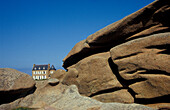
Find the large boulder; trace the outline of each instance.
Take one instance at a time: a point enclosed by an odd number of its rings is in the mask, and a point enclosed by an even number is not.
[[[147,37],[134,40],[128,42],[117,46],[112,48],[110,52],[111,52],[111,56],[113,61],[116,66],[117,64],[119,74],[124,80],[129,87],[130,84],[130,88],[136,93],[135,97],[138,98],[146,98],[144,99],[151,98],[162,97],[166,95],[169,95],[170,95],[170,66],[169,68],[170,62],[169,48],[170,42],[170,32],[166,33],[164,33],[152,35]],[[116,68],[114,68],[115,70],[116,72]],[[161,100],[164,101],[166,100]]]
[[[31,108],[40,109],[42,108],[50,105],[56,101],[57,101],[61,98],[63,93],[68,87],[65,85],[59,84],[61,83],[57,84],[55,82],[57,81],[53,80],[44,80],[40,81],[36,81],[36,88],[35,92],[31,94],[26,96],[27,97],[20,98],[10,103],[0,105],[0,110],[13,110],[15,108],[22,107]]]
[[[21,72],[14,69],[8,68],[0,68],[0,98],[1,96],[0,104],[7,103],[8,103],[17,99],[25,96],[33,92],[34,92],[35,88],[35,83],[31,76],[27,74]]]
[[[136,12],[108,26],[89,36],[84,40],[77,43],[63,60],[63,66],[67,71],[61,83],[69,85],[73,84],[77,85],[79,90],[80,94],[91,97],[100,101],[105,102],[113,102],[132,103],[149,104],[148,106],[159,108],[168,108],[170,95],[170,82],[169,75],[170,71],[169,62],[170,58],[169,54],[170,44],[170,0],[157,0],[152,3]]]
[[[108,52],[104,53],[102,53],[90,56],[82,60],[73,66],[68,69],[68,71],[63,79],[62,83],[65,84],[69,85],[74,84],[78,86],[79,90],[79,91],[82,95],[91,96],[95,96],[95,94],[98,94],[103,91],[105,93],[106,93],[114,91],[114,90],[123,88],[123,87],[117,79],[115,75],[113,73],[109,65],[108,58],[110,57],[110,53]],[[105,89],[105,92],[104,91]]]
[[[87,37],[87,39],[79,42],[73,48],[69,53],[63,60],[63,67],[67,69],[70,66],[76,63],[82,59],[93,54],[98,53],[105,51],[108,51],[113,47],[122,43],[138,38],[145,37],[152,34],[165,32],[170,31],[170,6],[170,1],[168,0],[156,0],[156,1],[134,13],[108,26]]]
[[[65,70],[59,69],[55,71],[53,72],[55,73],[51,74],[50,78],[55,78],[60,80],[60,82],[63,78],[66,72]]]

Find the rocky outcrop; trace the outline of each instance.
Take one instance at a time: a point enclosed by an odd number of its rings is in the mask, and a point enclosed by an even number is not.
[[[166,96],[170,94],[170,70],[169,66],[170,64],[169,59],[170,61],[170,56],[168,50],[170,43],[170,32],[168,33],[164,33],[152,35],[147,37],[134,40],[128,42],[118,46],[112,48],[110,52],[111,52],[111,56],[114,63],[119,68],[113,68],[115,72],[117,69],[120,76],[123,80],[119,79],[121,81],[131,88],[136,93],[135,97],[143,99],[142,98],[146,99],[151,98],[161,97],[165,96],[168,98],[170,96]]]
[[[11,103],[7,104],[0,105],[0,109],[4,110],[15,109],[13,108],[23,107],[30,108],[38,110],[114,110],[123,110],[128,109],[155,110],[152,108],[150,108],[143,105],[135,104],[130,104],[112,103],[103,103],[95,100],[88,97],[82,96],[79,94],[78,89],[75,85],[67,86],[60,84],[56,86],[52,86],[48,85],[48,81],[44,81],[38,82],[37,80],[37,89],[35,93],[26,97],[22,99],[19,99]]]
[[[36,81],[36,88],[37,88],[34,93],[31,94],[27,96],[16,100],[10,103],[6,104],[4,104],[0,105],[0,110],[9,110],[20,107],[25,107],[29,108],[42,109],[42,108],[50,105],[56,101],[60,99],[61,95],[68,87],[64,85],[59,84],[55,85],[52,85],[48,83],[52,81],[45,80],[43,81]]]
[[[83,95],[89,96],[93,96],[95,94],[104,90],[108,90],[112,91],[121,89],[123,87],[119,82],[116,77],[112,72],[111,68],[109,67],[108,58],[110,55],[110,53],[100,53],[86,58],[74,65],[75,66],[70,67],[66,75],[63,79],[62,83],[65,84],[69,85],[74,84],[78,86],[79,90],[79,92]]]
[[[157,0],[140,10],[108,26],[89,36],[84,40],[76,44],[70,52],[63,60],[63,67],[67,69],[67,73],[63,70],[58,70],[50,77],[55,79],[40,81],[36,81],[36,85],[37,89],[29,95],[28,94],[31,89],[20,92],[18,97],[10,101],[11,103],[0,105],[0,109],[12,109],[18,107],[26,107],[44,110],[64,110],[108,110],[117,109],[115,110],[134,109],[151,110],[153,109],[145,106],[146,105],[158,109],[170,109],[170,104],[169,100],[170,96],[170,75],[169,77],[170,69],[169,64],[170,57],[169,53],[170,49],[170,0]],[[2,75],[2,84],[0,90],[6,91],[0,93],[4,95],[6,99],[10,99],[5,93],[11,94],[12,93],[17,96],[15,90],[19,90],[25,87],[32,88],[35,84],[29,85],[31,80],[23,80],[25,81],[22,86],[15,86],[12,84],[21,84],[23,77],[18,77],[16,73],[13,83],[9,79],[6,81],[6,77]],[[115,103],[102,103],[104,102],[117,102]],[[26,97],[20,97],[24,93]],[[128,104],[130,103],[139,103],[137,104]],[[121,104],[123,103],[129,103],[127,104]],[[138,105],[143,103],[144,105]]]
[[[145,104],[157,108],[170,108],[169,104],[170,92],[170,76],[169,78],[170,68],[170,57],[169,53],[170,49],[170,0],[157,0],[152,3],[136,12],[108,26],[89,36],[84,40],[77,43],[69,53],[63,60],[63,67],[68,70],[63,78],[62,83],[68,85],[74,84],[78,87],[80,94],[91,97],[100,101],[105,102],[137,103],[141,104]]]
[[[27,74],[21,72],[14,69],[6,68],[0,68],[0,98],[1,96],[0,104],[7,103],[8,103],[22,97],[24,97],[29,94],[33,93],[35,90],[35,83],[31,76],[30,76]]]
[[[110,25],[87,37],[87,39],[79,42],[73,48],[69,53],[63,60],[63,67],[67,69],[68,69],[68,67],[76,63],[82,59],[93,54],[102,52],[107,51],[108,51],[113,47],[115,46],[134,39],[148,36],[153,34],[165,32],[169,32],[170,30],[170,20],[169,22],[170,16],[170,1],[168,0],[156,0],[156,1],[134,13]]]
[[[60,80],[60,82],[63,78],[66,72],[65,70],[59,69],[55,71],[53,72],[55,73],[51,74],[51,78],[55,78]]]
[[[128,104],[112,103],[102,103],[93,99],[87,97],[81,96],[78,92],[78,90],[76,86],[74,85],[70,86],[69,87],[65,92],[64,92],[62,97],[57,101],[50,106],[50,108],[54,108],[58,110],[58,109],[61,110],[113,110],[113,109],[117,110],[134,109],[138,109],[153,110],[153,109],[142,105],[134,104]],[[46,110],[48,110],[48,107],[46,107]]]
[[[113,102],[128,103],[133,103],[134,102],[134,98],[132,96],[128,91],[127,89],[119,89],[121,90],[116,90],[112,92],[109,91],[101,94],[100,92],[100,94],[96,94],[91,98],[98,100],[102,102]]]

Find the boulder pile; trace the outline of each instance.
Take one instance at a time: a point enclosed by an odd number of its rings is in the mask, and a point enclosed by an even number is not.
[[[63,60],[63,66],[67,71],[62,70],[60,69],[53,73],[50,80],[39,81],[35,81],[28,75],[13,69],[8,69],[4,68],[0,69],[0,110],[8,110],[20,107],[26,107],[41,110],[131,110],[136,109],[143,110],[166,109],[170,109],[170,31],[170,0],[157,0],[136,12],[104,28],[89,36],[84,40],[77,43]]]
[[[154,2],[132,14],[114,23],[109,25],[93,34],[89,36],[85,40],[81,41],[75,45],[69,53],[63,60],[63,67],[67,70],[66,74],[63,78],[62,83],[68,85],[74,84],[78,87],[80,94],[96,99],[102,102],[109,102],[132,103],[136,103],[143,104],[154,107],[170,107],[170,101],[169,103],[170,95],[170,41],[170,0],[156,0]]]

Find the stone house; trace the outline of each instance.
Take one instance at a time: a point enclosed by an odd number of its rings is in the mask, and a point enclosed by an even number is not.
[[[51,74],[55,73],[53,72],[57,70],[55,68],[53,64],[50,68],[50,64],[46,65],[38,65],[34,64],[32,70],[32,76],[34,80],[49,79],[50,78],[50,74]]]

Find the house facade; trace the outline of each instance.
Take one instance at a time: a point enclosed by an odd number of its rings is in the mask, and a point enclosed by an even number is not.
[[[55,71],[56,71],[55,67],[52,65],[50,68],[50,64],[46,65],[38,65],[34,64],[32,70],[32,76],[34,80],[35,80],[49,79],[50,78],[50,74],[51,74]]]

